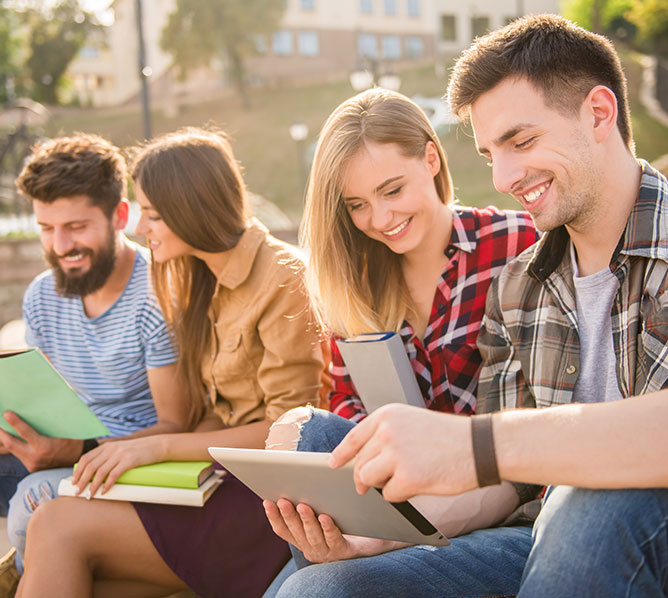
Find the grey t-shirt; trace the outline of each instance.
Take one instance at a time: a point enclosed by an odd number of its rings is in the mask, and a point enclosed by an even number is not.
[[[623,398],[619,390],[616,372],[616,361],[613,343],[611,320],[611,311],[615,295],[619,286],[619,281],[608,268],[588,276],[579,277],[575,252],[571,242],[571,257],[574,273],[573,278],[576,297],[577,315],[581,348],[580,353],[580,373],[575,386],[573,401],[579,402],[597,402],[618,400]]]

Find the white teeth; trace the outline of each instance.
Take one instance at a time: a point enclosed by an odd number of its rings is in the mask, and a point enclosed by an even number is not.
[[[541,185],[538,189],[527,194],[523,195],[524,200],[529,203],[535,202],[545,191],[549,185]]]
[[[409,218],[396,227],[388,231],[385,231],[384,234],[388,236],[393,236],[397,234],[403,230],[408,224],[410,220],[410,218]]]
[[[69,256],[62,258],[65,261],[74,262],[72,261],[77,261],[83,258],[83,254],[78,254],[73,256]]]

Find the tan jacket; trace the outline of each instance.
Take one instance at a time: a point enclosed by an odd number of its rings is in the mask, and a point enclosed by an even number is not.
[[[272,237],[264,226],[253,219],[237,244],[230,252],[230,258],[220,276],[212,301],[209,315],[212,323],[212,345],[210,353],[203,360],[202,373],[214,405],[214,409],[226,426],[235,426],[265,419],[273,421],[286,410],[308,403],[317,404],[323,360],[316,329],[310,318],[308,301],[302,281],[303,265],[294,248]]]

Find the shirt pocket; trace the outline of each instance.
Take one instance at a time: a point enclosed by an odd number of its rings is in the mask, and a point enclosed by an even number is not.
[[[247,375],[251,368],[247,353],[244,348],[244,334],[240,329],[226,331],[221,337],[218,344],[218,352],[213,357],[213,375],[216,380],[224,379],[225,380],[238,376]]]
[[[645,393],[665,388],[668,381],[668,361],[665,356],[665,349],[668,344],[668,294],[662,292],[655,296],[644,295],[641,309],[643,320],[637,358],[639,363],[638,374],[643,377],[636,380],[636,393],[646,384]]]

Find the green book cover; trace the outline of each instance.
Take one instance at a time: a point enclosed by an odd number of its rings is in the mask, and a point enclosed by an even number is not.
[[[13,411],[40,434],[57,438],[72,438],[79,439],[94,438],[109,435],[108,430],[55,369],[38,348],[32,348],[28,350],[0,352],[0,427],[17,437],[17,432],[1,416],[6,411]]]
[[[212,463],[207,461],[186,461],[182,462],[168,461],[133,468],[121,474],[116,483],[122,484],[182,488],[191,488],[196,489],[214,470]]]

